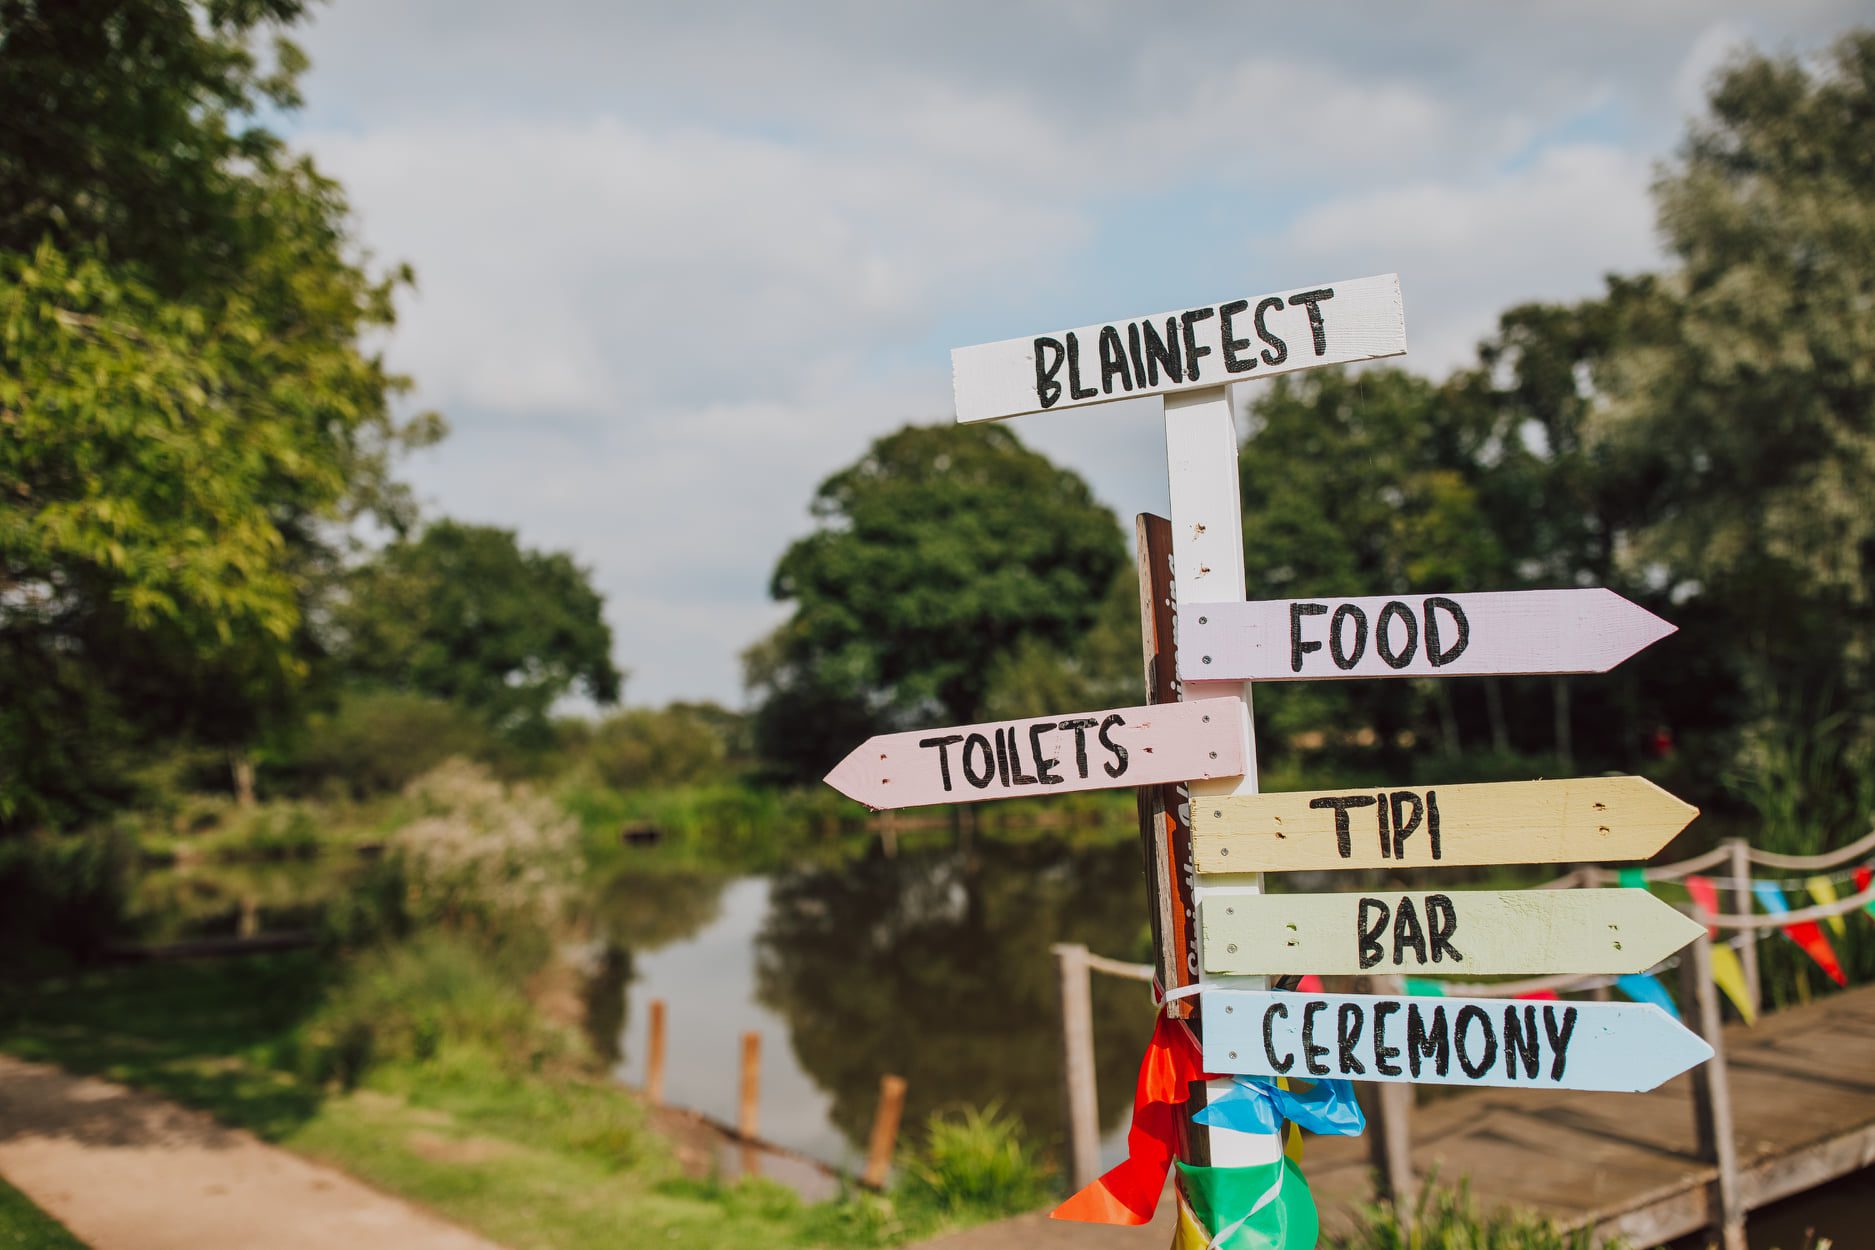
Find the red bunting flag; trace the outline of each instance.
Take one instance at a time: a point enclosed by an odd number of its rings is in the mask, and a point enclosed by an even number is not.
[[[1544,1001],[1560,1001],[1560,995],[1556,989],[1541,988],[1514,995],[1515,999],[1521,1000]]]
[[[1201,1055],[1187,1027],[1162,1014],[1158,1020],[1139,1069],[1132,1122],[1128,1135],[1128,1157],[1053,1210],[1050,1218],[1103,1224],[1142,1225],[1151,1221],[1174,1157],[1179,1108],[1189,1100],[1191,1082],[1214,1079],[1202,1070]]]
[[[1808,920],[1780,926],[1783,933],[1808,954],[1839,987],[1847,987],[1847,978],[1826,936],[1817,921]],[[1789,914],[1789,908],[1780,888],[1775,882],[1754,881],[1752,888],[1767,912],[1777,915]]]
[[[1713,881],[1698,875],[1689,875],[1684,880],[1684,884],[1690,896],[1700,910],[1709,916],[1716,916],[1720,914],[1720,909],[1717,891]],[[1709,928],[1709,932],[1716,936],[1716,928]]]

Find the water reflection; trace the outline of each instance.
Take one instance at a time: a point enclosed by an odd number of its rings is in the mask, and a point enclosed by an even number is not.
[[[1082,941],[1100,953],[1137,958],[1145,946],[1145,903],[1137,849],[1127,842],[1092,849],[1035,841],[978,846],[968,853],[945,848],[907,849],[894,859],[876,853],[835,867],[811,866],[735,883],[718,918],[690,940],[652,954],[633,952],[635,1000],[661,996],[671,1003],[672,1043],[666,1090],[670,1099],[724,1117],[734,1114],[734,1037],[745,1028],[764,1031],[763,1128],[766,1135],[825,1158],[851,1157],[863,1149],[882,1073],[908,1078],[907,1130],[938,1108],[998,1103],[1018,1116],[1036,1141],[1058,1147],[1063,1119],[1053,941]],[[1103,1117],[1111,1129],[1123,1129],[1138,1057],[1152,1016],[1143,985],[1095,979],[1096,1060]]]

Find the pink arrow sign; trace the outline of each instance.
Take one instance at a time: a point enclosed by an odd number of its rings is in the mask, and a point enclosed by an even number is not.
[[[825,776],[826,783],[876,810],[1108,788],[1133,787],[1242,775],[1246,712],[1240,698],[1219,698],[876,736],[854,750]]]
[[[1180,620],[1179,675],[1186,680],[1286,681],[1349,678],[1587,673],[1606,671],[1677,628],[1608,589],[1592,588],[1387,597],[1331,598],[1207,604]]]

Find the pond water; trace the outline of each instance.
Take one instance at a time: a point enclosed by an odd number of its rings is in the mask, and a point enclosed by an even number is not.
[[[1032,842],[981,846],[971,851],[924,849],[760,877],[674,879],[667,873],[619,879],[601,913],[626,955],[621,971],[623,1007],[615,1026],[616,1072],[626,1084],[642,1085],[647,1003],[667,1002],[666,1101],[734,1122],[740,1038],[748,1030],[762,1035],[761,1132],[770,1139],[836,1164],[861,1158],[884,1073],[907,1079],[906,1131],[938,1109],[996,1104],[1018,1117],[1032,1140],[1056,1147],[1063,1127],[1053,941],[1081,941],[1100,953],[1137,958],[1145,949],[1145,908],[1137,848],[1124,843],[1095,850]],[[1096,1063],[1109,1155],[1120,1158],[1139,1050],[1152,1024],[1149,992],[1141,983],[1095,978]]]

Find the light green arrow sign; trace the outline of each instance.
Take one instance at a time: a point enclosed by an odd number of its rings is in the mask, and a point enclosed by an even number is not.
[[[1213,897],[1201,911],[1203,966],[1207,974],[1341,974],[1437,971],[1449,977],[1583,973],[1627,974],[1647,970],[1694,939],[1701,930],[1696,923],[1640,888],[1406,892],[1394,890],[1346,893]]]

